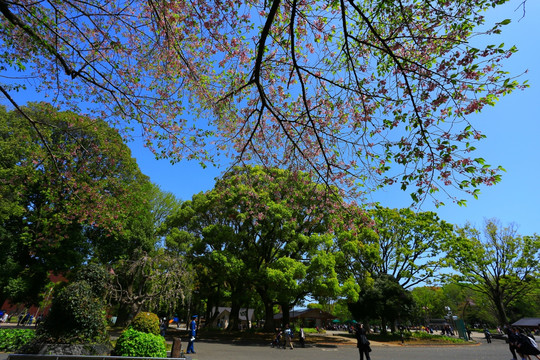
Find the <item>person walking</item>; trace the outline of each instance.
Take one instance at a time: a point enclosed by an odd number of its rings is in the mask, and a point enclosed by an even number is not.
[[[285,336],[285,344],[284,348],[287,348],[285,347],[289,346],[291,350],[294,349],[292,341],[293,334],[291,328],[290,330],[289,324],[286,324],[284,332]]]
[[[534,338],[528,336],[523,330],[518,328],[515,334],[517,338],[516,351],[521,357],[524,360],[526,359],[531,360],[531,356],[533,356],[540,360],[540,350]]]
[[[491,343],[492,342],[491,339],[491,335],[490,331],[489,331],[486,326],[486,328],[484,328],[484,332],[487,343]]]
[[[283,335],[281,329],[277,328],[276,328],[275,332],[275,336],[271,344],[272,349],[274,347],[280,348],[281,346],[281,339]]]
[[[516,330],[512,327],[508,327],[506,328],[507,334],[507,339],[509,347],[509,351],[510,351],[512,355],[512,359],[510,360],[517,360],[516,350],[519,337],[516,333]]]
[[[186,353],[189,354],[195,354],[194,347],[194,343],[196,336],[197,325],[196,322],[197,315],[192,315],[192,320],[189,327],[190,332],[189,334],[189,338],[188,345]]]
[[[364,360],[364,355],[365,353],[366,360],[370,360],[370,356],[369,354],[371,351],[370,343],[366,335],[366,331],[363,326],[363,324],[359,324],[356,329],[357,348],[359,349],[360,359],[360,360]]]
[[[300,327],[299,338],[300,344],[303,349],[305,346],[305,333],[303,327],[303,326]]]

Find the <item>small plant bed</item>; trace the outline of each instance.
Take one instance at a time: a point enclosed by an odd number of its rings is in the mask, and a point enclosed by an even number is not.
[[[423,332],[404,332],[402,340],[401,333],[373,334],[374,333],[368,334],[368,338],[370,341],[389,344],[402,345],[400,344],[409,345],[445,345],[458,344],[463,345],[468,344],[472,344],[472,342],[468,342],[462,339],[440,335],[430,334]],[[355,333],[344,334],[346,333],[333,337],[346,338],[351,342],[356,343]],[[322,337],[322,339],[327,339],[332,337]]]
[[[423,332],[414,332],[408,340],[414,343],[418,343],[439,344],[469,344],[471,343],[460,338],[451,337],[443,335],[428,334]]]
[[[31,329],[20,329],[4,328],[0,330],[0,352],[13,352],[17,350],[22,346],[25,345],[33,339],[35,338],[35,331]]]
[[[402,342],[407,345],[440,345],[449,344],[447,345],[456,344],[466,344],[471,343],[459,338],[458,338],[441,335],[431,334],[424,332],[413,332],[411,333],[404,333],[402,340],[401,334],[397,333],[381,334],[374,334],[367,336],[370,340],[378,342],[391,343],[401,344]]]

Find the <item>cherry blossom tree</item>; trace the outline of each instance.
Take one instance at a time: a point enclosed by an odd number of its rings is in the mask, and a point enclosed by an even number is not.
[[[174,162],[184,158],[197,160],[204,164],[221,161],[224,155],[236,162],[255,163],[310,171],[323,183],[337,185],[354,195],[393,184],[411,192],[414,201],[421,201],[440,190],[459,202],[463,190],[476,197],[480,186],[498,183],[500,168],[487,165],[484,159],[474,154],[474,144],[485,136],[471,124],[470,115],[496,103],[498,98],[524,86],[502,70],[502,63],[517,50],[500,45],[470,46],[472,36],[497,34],[509,21],[486,25],[484,13],[505,0],[401,0],[397,1],[317,0],[131,0],[41,0],[0,0],[0,92],[17,108],[13,92],[29,86],[51,98],[59,106],[79,111],[81,106],[124,130],[139,125],[148,145],[158,157],[168,157]],[[7,78],[18,70],[29,82]]]

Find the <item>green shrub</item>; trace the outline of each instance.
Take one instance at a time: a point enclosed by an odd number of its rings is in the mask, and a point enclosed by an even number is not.
[[[125,331],[121,335],[118,339],[114,351],[114,355],[119,356],[144,357],[167,357],[165,340],[162,336],[138,331],[130,327]]]
[[[84,281],[89,284],[91,288],[93,293],[98,297],[104,297],[107,289],[105,285],[110,281],[111,276],[105,267],[95,264],[90,263],[78,270],[75,276],[74,282],[79,282]]]
[[[131,327],[135,330],[142,332],[156,335],[160,335],[159,319],[157,315],[153,313],[147,312],[141,312],[136,315],[131,324]]]
[[[92,288],[86,281],[79,281],[70,284],[61,290],[54,296],[50,312],[42,324],[38,329],[37,334],[40,338],[46,341],[60,343],[100,343],[108,341],[108,336],[106,330],[106,323],[104,311],[104,306],[102,298],[97,297]]]
[[[35,332],[30,329],[0,329],[0,351],[5,352],[13,352],[17,350],[22,346],[30,342],[35,336]]]
[[[425,332],[421,331],[422,332],[416,332],[412,333],[412,336],[417,339],[428,340],[436,340],[454,343],[465,343],[464,339],[449,337],[450,336],[441,335],[429,334]]]

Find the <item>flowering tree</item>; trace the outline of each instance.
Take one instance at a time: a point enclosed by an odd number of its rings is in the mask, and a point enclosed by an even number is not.
[[[104,241],[126,247],[125,242],[111,241],[111,235],[122,234],[132,242],[138,235],[132,231],[133,216],[143,207],[145,198],[143,191],[148,185],[148,178],[141,173],[121,137],[103,121],[88,118],[69,112],[60,112],[48,104],[31,104],[23,111],[36,122],[29,124],[18,111],[8,112],[0,106],[0,214],[0,246],[3,250],[0,255],[0,301],[7,297],[15,301],[34,303],[39,300],[39,294],[47,281],[49,271],[64,273],[79,266],[93,255],[99,256],[103,251],[100,245]]]
[[[490,185],[499,181],[498,169],[485,164],[482,158],[473,156],[474,142],[484,137],[468,120],[468,115],[496,102],[498,98],[522,86],[500,69],[503,61],[517,49],[494,45],[476,49],[467,42],[484,22],[483,12],[506,1],[502,0],[372,1],[338,0],[218,0],[214,1],[160,0],[66,0],[0,0],[0,71],[15,70],[31,73],[32,86],[54,98],[60,105],[73,108],[86,104],[106,120],[128,129],[130,121],[140,124],[148,145],[160,157],[170,157],[173,162],[185,158],[211,163],[224,154],[239,162],[257,162],[270,166],[286,166],[312,171],[320,181],[357,193],[393,183],[412,191],[413,200],[420,201],[442,188],[452,196],[452,187],[476,195],[480,184]],[[0,90],[15,106],[11,93],[28,84],[3,78]],[[497,33],[509,20],[487,27],[485,34]]]

